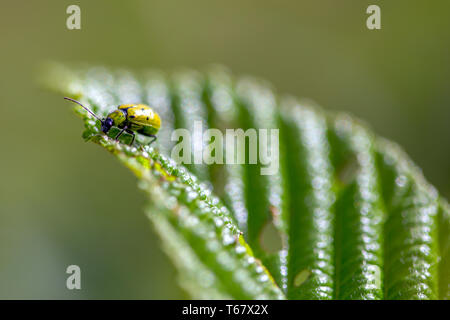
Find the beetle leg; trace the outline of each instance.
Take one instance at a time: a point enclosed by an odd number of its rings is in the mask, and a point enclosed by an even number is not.
[[[149,137],[155,138],[147,145],[149,146],[154,142],[157,140],[157,136],[155,135],[149,135]]]
[[[135,133],[133,131],[129,130],[127,130],[127,134],[128,133],[132,135],[132,140],[130,144],[128,145],[132,146],[135,140]]]
[[[119,138],[127,128],[127,126],[126,126],[116,135],[115,139],[117,142]]]

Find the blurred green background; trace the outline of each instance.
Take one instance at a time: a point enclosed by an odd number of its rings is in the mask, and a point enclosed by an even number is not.
[[[444,196],[450,197],[450,3],[446,0],[432,1],[357,1],[353,0],[261,1],[198,1],[26,1],[2,2],[0,14],[1,51],[0,103],[3,135],[0,163],[0,298],[57,298],[66,299],[89,298],[146,298],[155,299],[188,298],[176,285],[176,272],[159,248],[159,243],[143,213],[144,197],[137,189],[135,178],[112,157],[96,145],[83,142],[81,121],[70,110],[71,106],[59,96],[41,89],[35,83],[36,69],[41,61],[85,62],[135,68],[150,67],[172,70],[181,67],[202,68],[212,63],[224,64],[237,74],[251,74],[270,80],[280,93],[288,93],[313,99],[326,109],[348,111],[364,119],[379,134],[400,143]],[[67,291],[65,270],[69,264],[80,265],[82,272],[82,290]],[[366,9],[370,3],[381,6],[382,30],[371,31],[366,28]],[[66,30],[66,9],[71,3],[81,6],[82,30]]]

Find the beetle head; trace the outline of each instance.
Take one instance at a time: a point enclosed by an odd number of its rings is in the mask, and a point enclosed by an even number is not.
[[[102,132],[106,133],[110,130],[113,125],[113,119],[109,118],[106,118],[106,119],[102,121],[101,126],[101,128]]]

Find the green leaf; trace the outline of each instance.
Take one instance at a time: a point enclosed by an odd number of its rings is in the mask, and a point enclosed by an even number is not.
[[[439,259],[438,236],[438,195],[435,189],[426,183],[418,170],[405,156],[397,146],[385,141],[380,141],[379,146],[380,167],[383,182],[385,205],[388,212],[384,230],[385,240],[385,263],[384,267],[385,287],[385,297],[389,299],[438,299],[438,263]]]
[[[345,116],[337,116],[329,122],[331,148],[333,156],[333,165],[336,169],[336,176],[339,193],[336,204],[335,240],[336,252],[336,271],[335,296],[340,299],[383,299],[382,275],[383,261],[383,225],[386,214],[381,199],[378,172],[376,168],[375,139],[364,127]]]
[[[326,135],[327,131],[325,116],[319,111],[315,111],[306,106],[302,106],[294,99],[283,100],[281,122],[282,139],[286,142],[287,151],[284,156],[289,173],[289,177],[297,177],[288,181],[289,204],[288,233],[288,297],[292,299],[332,299],[334,290],[334,256],[333,233],[333,206],[334,200],[332,167],[330,159],[330,150]],[[309,276],[301,282],[297,280],[305,273]]]
[[[141,102],[152,106],[162,117],[162,127],[153,148],[147,147],[148,138],[137,136],[138,148],[126,146],[131,136],[124,135],[119,144],[112,140],[118,129],[112,130],[108,136],[101,134],[98,123],[81,108],[74,106],[86,125],[83,138],[98,144],[110,152],[138,177],[140,187],[150,199],[145,211],[161,240],[161,244],[179,271],[180,285],[194,298],[227,299],[450,299],[450,217],[449,206],[425,180],[420,171],[398,146],[374,135],[366,125],[345,114],[329,114],[309,102],[289,97],[278,97],[267,83],[250,77],[234,78],[225,68],[213,67],[202,73],[186,69],[171,75],[153,71],[131,72],[127,70],[98,67],[70,67],[52,63],[43,74],[45,83],[55,90],[82,101],[103,117],[120,104]],[[261,175],[262,163],[244,164],[195,164],[185,167],[176,164],[169,157],[175,142],[170,140],[173,129],[180,128],[192,129],[200,122],[203,130],[214,127],[225,133],[225,129],[279,129],[280,145],[279,170],[272,175]],[[202,143],[204,148],[209,142],[194,140],[194,154]],[[249,144],[245,144],[240,150],[249,151]]]

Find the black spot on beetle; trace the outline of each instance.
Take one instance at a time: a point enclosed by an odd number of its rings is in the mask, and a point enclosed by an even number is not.
[[[149,117],[147,117],[146,120],[149,120]]]
[[[135,118],[135,116],[133,115],[131,115],[130,118]]]

